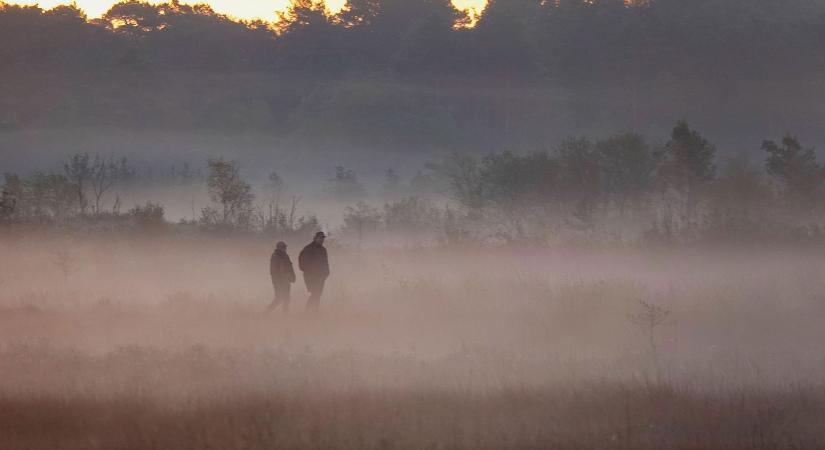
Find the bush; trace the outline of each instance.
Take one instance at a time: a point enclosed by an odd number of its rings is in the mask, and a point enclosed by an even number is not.
[[[138,205],[131,209],[128,214],[134,221],[138,228],[145,231],[155,231],[163,228],[166,226],[165,215],[165,208],[158,204],[148,202],[142,206]]]

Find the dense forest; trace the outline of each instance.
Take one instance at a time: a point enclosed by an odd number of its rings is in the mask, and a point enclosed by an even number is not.
[[[757,146],[764,136],[795,132],[815,143],[825,141],[820,125],[825,117],[819,101],[825,64],[825,2],[818,0],[653,0],[628,3],[618,0],[492,0],[477,17],[456,9],[449,0],[349,0],[341,12],[332,14],[321,0],[294,0],[276,23],[237,21],[203,5],[187,6],[176,1],[157,5],[136,1],[119,2],[100,18],[90,19],[74,5],[50,9],[0,4],[0,129],[10,132],[29,129],[65,129],[88,127],[264,133],[335,145],[342,143],[393,151],[420,148],[460,149],[485,152],[542,150],[567,135],[604,134],[623,130],[663,134],[678,120],[689,119],[720,143]]]

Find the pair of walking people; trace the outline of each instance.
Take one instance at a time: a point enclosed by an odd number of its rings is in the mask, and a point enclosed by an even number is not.
[[[304,247],[299,256],[299,268],[302,272],[307,289],[310,294],[307,303],[307,310],[317,311],[320,306],[320,302],[326,280],[330,274],[327,249],[323,246],[326,236],[323,232],[318,232],[311,243]],[[287,252],[287,245],[283,242],[278,242],[270,260],[270,273],[274,291],[274,299],[266,312],[270,312],[283,304],[284,312],[288,311],[291,298],[291,284],[296,281],[296,276],[292,262]]]

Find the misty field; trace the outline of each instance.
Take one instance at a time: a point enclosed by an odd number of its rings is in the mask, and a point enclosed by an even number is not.
[[[266,265],[274,243],[258,238],[219,238],[196,236],[69,238],[50,233],[0,239],[0,449],[90,448],[113,449],[415,448],[794,449],[825,448],[825,326],[825,263],[816,250],[660,250],[648,249],[344,248],[329,242],[332,273],[319,316],[304,313],[305,289],[296,283],[290,313],[262,314],[272,297]],[[305,242],[289,242],[293,258]]]

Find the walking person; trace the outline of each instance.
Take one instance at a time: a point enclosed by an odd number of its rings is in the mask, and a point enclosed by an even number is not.
[[[282,304],[284,313],[288,312],[291,295],[291,284],[296,281],[296,276],[291,259],[287,253],[287,245],[283,242],[278,242],[270,260],[270,272],[274,293],[274,297],[273,301],[267,309],[267,313],[271,312]]]
[[[303,274],[306,287],[310,295],[307,302],[307,310],[317,311],[320,306],[321,297],[323,292],[325,283],[330,273],[327,251],[325,247],[323,246],[326,236],[323,232],[318,232],[314,237],[313,241],[302,250],[299,256],[299,267]]]

